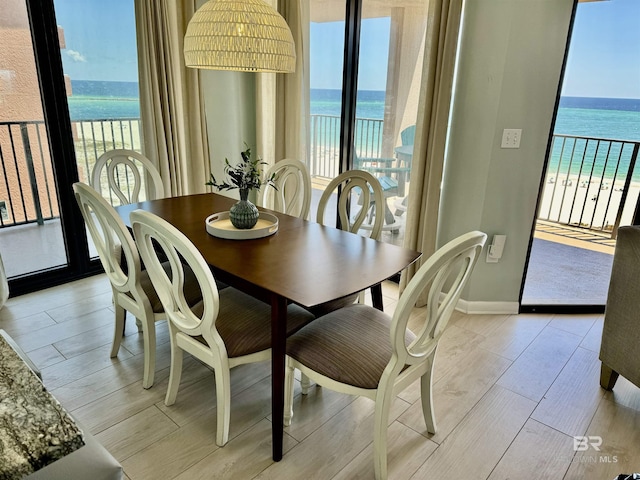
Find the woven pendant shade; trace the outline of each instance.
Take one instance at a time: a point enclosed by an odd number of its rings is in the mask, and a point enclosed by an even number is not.
[[[252,72],[265,72],[290,73],[295,71],[295,48],[291,31],[282,16],[263,0],[210,0],[194,13],[188,25],[184,40],[185,66],[195,68]]]

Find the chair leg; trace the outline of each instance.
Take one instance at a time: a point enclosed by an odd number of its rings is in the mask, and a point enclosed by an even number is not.
[[[231,402],[230,371],[228,367],[216,368],[215,373],[217,408],[217,424],[216,443],[219,447],[223,447],[228,441],[229,437],[230,415]]]
[[[110,355],[112,358],[117,356],[121,344],[122,338],[124,334],[124,330],[126,323],[126,311],[121,305],[115,304],[115,317],[114,334],[111,351]]]
[[[293,415],[294,380],[294,367],[290,363],[288,356],[287,358],[285,370],[285,380],[284,403],[284,420],[283,422],[284,426],[290,426]],[[307,383],[309,379],[303,373],[302,377],[307,379]]]
[[[156,339],[155,330],[155,321],[152,314],[151,314],[150,318],[144,319],[143,322],[143,334],[144,356],[143,388],[148,389],[153,385],[155,372]]]
[[[375,480],[386,480],[388,475],[387,468],[387,432],[390,408],[393,400],[392,388],[388,388],[383,391],[379,388],[375,408],[374,431],[373,450]]]
[[[303,395],[307,395],[309,393],[311,386],[312,382],[310,380],[308,376],[301,372],[301,377],[300,381],[301,385],[301,391]],[[293,377],[293,372],[292,375]]]
[[[175,403],[180,383],[183,363],[183,351],[177,344],[175,339],[176,329],[169,324],[171,347],[171,356],[170,373],[166,396],[165,399],[165,405],[170,406]]]
[[[600,386],[606,390],[612,390],[618,378],[619,373],[615,371],[603,363],[601,365]]]
[[[429,366],[428,370],[421,378],[421,400],[424,418],[428,433],[435,434],[437,429],[433,405],[433,400],[432,377],[434,365],[435,351],[429,360]]]

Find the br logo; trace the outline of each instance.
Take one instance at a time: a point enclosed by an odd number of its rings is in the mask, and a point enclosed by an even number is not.
[[[600,436],[573,436],[573,447],[574,451],[586,451],[591,448],[596,451],[600,451],[600,447],[603,441]]]

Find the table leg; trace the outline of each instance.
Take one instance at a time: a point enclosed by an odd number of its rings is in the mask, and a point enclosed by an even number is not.
[[[373,307],[383,312],[383,303],[381,283],[371,286],[372,301]]]
[[[285,361],[286,341],[287,300],[275,294],[271,299],[272,341],[272,456],[274,461],[281,461],[283,453],[283,425],[284,391]]]

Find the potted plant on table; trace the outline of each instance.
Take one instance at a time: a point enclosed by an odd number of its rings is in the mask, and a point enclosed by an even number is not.
[[[212,186],[220,190],[226,190],[239,189],[240,201],[233,205],[229,211],[229,218],[234,227],[241,229],[249,229],[254,227],[258,220],[259,216],[259,212],[256,206],[248,200],[248,195],[251,190],[259,190],[261,186],[265,184],[276,188],[274,181],[275,179],[275,174],[266,179],[262,180],[262,173],[259,166],[267,163],[258,158],[254,159],[251,158],[251,151],[248,146],[245,151],[241,152],[242,161],[233,167],[225,157],[225,173],[228,177],[228,181],[218,182],[212,174],[206,185]]]

